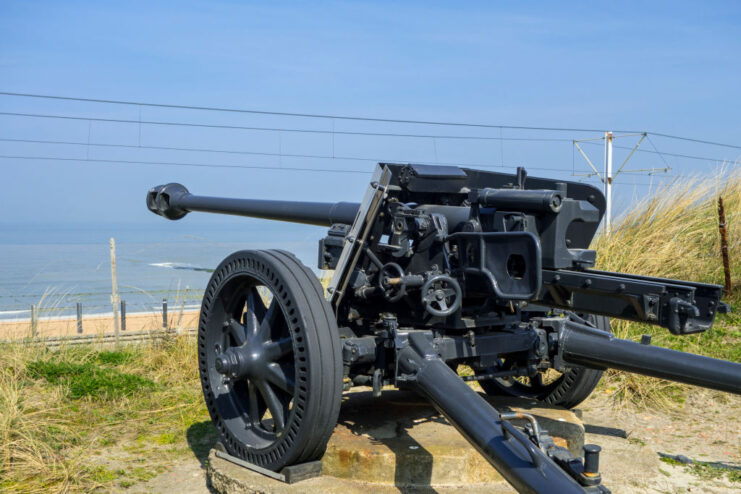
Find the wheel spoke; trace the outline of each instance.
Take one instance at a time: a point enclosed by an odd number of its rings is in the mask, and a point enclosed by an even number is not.
[[[245,327],[233,318],[228,319],[228,332],[234,339],[236,343],[236,346],[240,346],[244,344],[246,340]]]
[[[437,301],[441,311],[445,311],[449,308],[448,307],[446,300],[444,298],[438,301]]]
[[[275,297],[274,297],[263,318],[258,331],[258,336],[265,340],[269,337],[271,328],[275,327],[279,321],[282,312]]]
[[[291,353],[293,349],[292,344],[292,340],[289,336],[273,342],[266,343],[265,348],[266,357],[269,361],[274,362],[282,358]]]
[[[248,389],[249,411],[249,420],[252,426],[259,424],[260,420],[258,398],[255,384],[251,381],[247,381]]]
[[[262,320],[265,316],[266,308],[262,298],[258,290],[258,287],[254,286],[250,288],[248,297],[247,302],[249,308],[256,313],[258,320]]]
[[[272,384],[289,394],[292,396],[295,388],[294,378],[291,374],[290,370],[292,366],[283,367],[274,362],[267,366],[267,370],[266,379]]]
[[[244,315],[244,322],[249,335],[256,335],[260,327],[260,322],[264,319],[265,311],[265,307],[256,287],[251,287],[246,302],[246,311]]]
[[[257,384],[259,390],[265,401],[273,419],[273,422],[276,432],[283,432],[285,426],[283,406],[275,392],[269,384],[263,381],[258,381]]]

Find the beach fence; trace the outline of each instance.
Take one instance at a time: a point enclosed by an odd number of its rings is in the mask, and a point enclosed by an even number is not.
[[[111,341],[130,341],[184,334],[194,334],[198,321],[199,311],[186,307],[186,300],[193,300],[185,297],[180,297],[172,308],[168,299],[164,297],[158,308],[153,307],[149,310],[132,312],[128,310],[126,299],[118,301],[116,312],[100,312],[108,307],[98,305],[88,307],[79,301],[73,306],[57,306],[47,307],[37,304],[30,305],[30,319],[22,320],[0,321],[0,341],[9,341],[27,339],[57,344],[64,341],[74,344],[92,340]]]
[[[133,304],[127,304],[127,300],[121,297],[117,284],[115,240],[110,238],[111,288],[110,305],[100,305],[100,296],[97,304],[86,304],[82,301],[72,301],[74,305],[64,304],[65,296],[59,297],[55,300],[44,293],[36,303],[30,305],[30,311],[17,310],[18,313],[30,313],[30,318],[0,320],[0,341],[12,341],[27,340],[55,345],[65,342],[72,344],[89,342],[93,340],[117,342],[162,338],[180,334],[194,334],[198,324],[199,304],[202,294],[186,286],[184,290],[168,291],[161,299],[161,303],[139,301]]]

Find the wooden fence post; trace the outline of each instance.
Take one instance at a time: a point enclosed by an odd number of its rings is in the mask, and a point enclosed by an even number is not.
[[[77,333],[81,334],[82,332],[83,334],[82,315],[82,305],[79,301],[76,305],[77,327]]]
[[[120,305],[120,311],[121,331],[125,331],[126,329],[126,304],[125,300],[121,300]]]
[[[119,300],[117,282],[116,256],[115,247],[115,240],[112,236],[110,239],[110,254],[111,264],[112,290],[111,301],[113,309],[113,316],[114,332],[116,345],[119,345],[119,331],[118,308]]]
[[[725,279],[725,283],[724,287],[727,295],[732,290],[732,280],[731,278],[728,245],[727,227],[723,201],[722,196],[719,196],[718,201],[719,228],[721,240],[721,250]]]

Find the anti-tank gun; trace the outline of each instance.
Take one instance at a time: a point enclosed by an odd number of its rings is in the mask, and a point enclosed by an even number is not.
[[[656,324],[680,336],[710,329],[717,313],[727,311],[720,286],[594,270],[596,252],[588,248],[606,209],[601,191],[586,184],[528,177],[522,168],[514,175],[451,167],[379,164],[361,203],[314,203],[205,197],[192,195],[178,183],[151,188],[146,201],[151,212],[176,220],[193,211],[224,213],[330,227],[319,244],[318,269],[335,270],[325,294],[315,275],[292,255],[280,250],[240,251],[226,258],[215,271],[204,294],[198,336],[199,365],[206,404],[229,453],[271,470],[321,457],[337,419],[343,386],[369,385],[378,395],[384,385],[412,388],[424,395],[516,489],[522,492],[604,492],[597,469],[597,451],[588,448],[583,459],[574,458],[536,428],[517,429],[463,381],[476,379],[486,393],[524,396],[572,408],[589,396],[607,367],[740,394],[741,365],[615,338],[610,334],[609,317]],[[460,378],[455,370],[462,363],[473,369],[475,375]]]

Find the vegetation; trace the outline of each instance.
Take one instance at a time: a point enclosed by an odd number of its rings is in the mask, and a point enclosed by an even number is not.
[[[598,269],[723,284],[724,276],[718,227],[718,197],[723,197],[728,227],[729,254],[732,279],[741,286],[741,265],[738,261],[741,254],[741,172],[735,172],[712,179],[698,179],[674,183],[641,201],[627,214],[613,225],[613,234],[599,236],[592,247],[598,250]],[[613,330],[619,337],[637,340],[644,334],[651,335],[653,344],[678,350],[739,362],[741,358],[741,290],[735,289],[723,297],[731,305],[733,313],[719,316],[713,329],[697,335],[675,336],[664,329],[641,324],[612,320]],[[612,393],[623,403],[629,402],[644,407],[674,407],[684,402],[688,391],[695,388],[646,377],[609,370],[602,382],[602,389]]]
[[[723,478],[725,476],[731,483],[741,483],[741,471],[738,467],[720,466],[717,464],[705,462],[694,461],[688,464],[683,463],[672,457],[661,456],[660,461],[673,466],[683,466],[687,471],[704,480],[714,480]]]
[[[115,488],[124,488],[159,474],[178,458],[195,455],[203,461],[217,437],[202,400],[196,362],[195,348],[192,338],[184,337],[161,343],[132,346],[114,351],[92,347],[71,347],[51,351],[39,346],[16,344],[0,346],[0,492],[72,492],[109,491]]]

